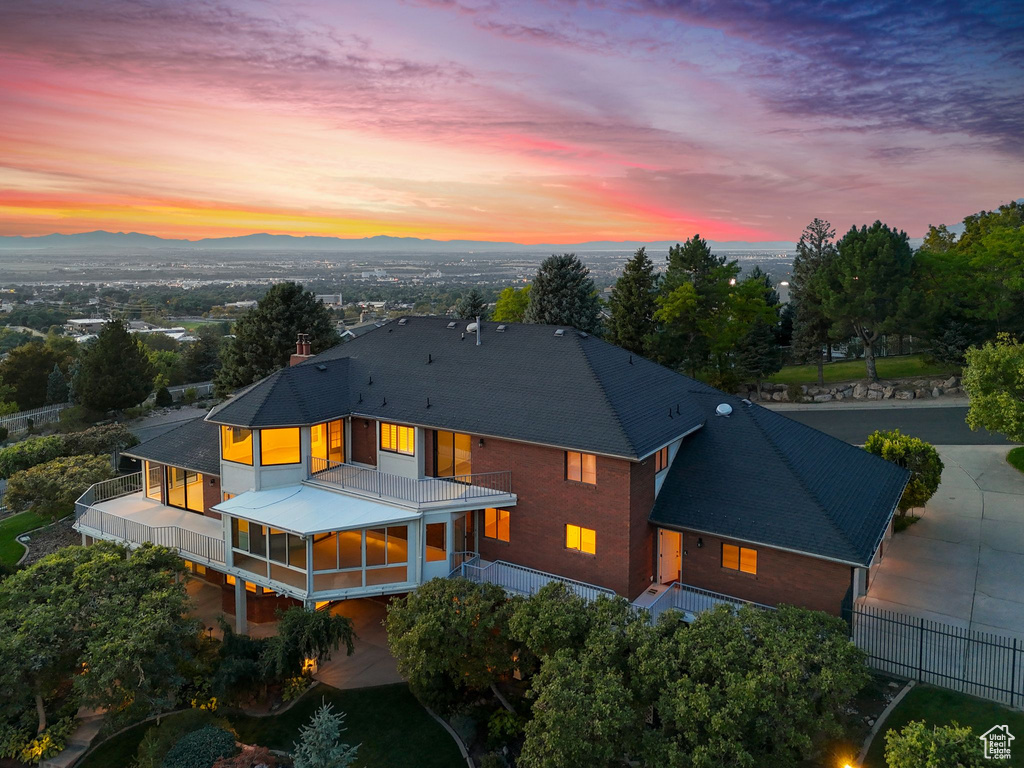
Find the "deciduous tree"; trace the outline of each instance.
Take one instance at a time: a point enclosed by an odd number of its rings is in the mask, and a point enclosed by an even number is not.
[[[966,353],[967,366],[964,371],[962,382],[965,390],[971,398],[966,421],[973,431],[982,428],[1001,433],[1014,442],[1024,442],[1024,344],[1006,334],[1000,334],[995,341],[987,342],[979,348],[968,349]]]
[[[71,513],[74,509],[74,501],[93,484],[114,476],[109,456],[80,455],[57,458],[13,474],[9,480],[6,495],[6,504],[12,511],[19,512],[30,507],[41,514],[57,520]]]
[[[282,678],[299,675],[306,660],[313,660],[318,664],[331,659],[331,653],[344,645],[347,655],[353,654],[355,635],[351,619],[325,610],[310,611],[297,606],[278,613],[278,634],[269,639],[261,655],[261,662],[267,675],[272,678]]]
[[[656,296],[657,277],[651,259],[647,256],[645,248],[640,248],[626,264],[622,274],[613,287],[609,304],[610,315],[608,341],[637,354],[646,354],[653,333],[656,327],[654,316],[657,309]]]
[[[234,339],[223,349],[223,365],[215,378],[218,394],[228,394],[233,390],[253,383],[286,365],[295,349],[298,333],[308,334],[312,352],[316,354],[334,346],[340,341],[329,311],[311,292],[292,282],[275,284],[254,307],[241,316],[234,326]]]
[[[520,289],[513,286],[507,287],[499,294],[492,318],[494,322],[517,323],[523,322],[528,305],[532,284],[527,284]]]
[[[211,381],[221,366],[220,351],[223,340],[217,328],[204,326],[196,332],[196,340],[187,346],[183,356],[185,378],[187,382],[192,383]]]
[[[941,475],[944,465],[938,453],[932,445],[918,438],[903,434],[898,430],[887,431],[877,430],[866,439],[864,449],[907,470],[912,474],[898,504],[898,508],[901,515],[905,514],[909,509],[923,507],[935,493],[941,480]]]
[[[528,305],[524,317],[524,322],[529,323],[570,326],[592,334],[600,329],[600,303],[588,268],[572,253],[553,255],[543,261],[532,284]]]

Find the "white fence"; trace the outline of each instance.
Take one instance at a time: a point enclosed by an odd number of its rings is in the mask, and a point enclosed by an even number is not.
[[[213,394],[214,385],[212,381],[204,382],[170,386],[166,387],[174,402],[179,402],[183,400],[186,392],[191,389],[195,391],[197,397],[205,397]]]
[[[562,577],[530,568],[501,561],[495,561],[483,566],[466,561],[451,575],[460,575],[474,582],[496,584],[513,593],[528,596],[533,595],[547,584],[553,581],[561,582],[585,599],[593,600],[600,596],[615,597],[616,593],[612,590]]]
[[[60,412],[72,406],[70,403],[62,403],[0,417],[0,427],[7,427],[10,437],[28,430],[30,421],[36,427],[58,421]]]
[[[772,609],[771,606],[745,601],[741,599],[675,582],[657,597],[647,608],[653,624],[666,610],[677,610],[683,613],[687,621],[694,619],[701,612],[712,609],[720,605],[729,605],[735,608],[746,604],[765,609]]]

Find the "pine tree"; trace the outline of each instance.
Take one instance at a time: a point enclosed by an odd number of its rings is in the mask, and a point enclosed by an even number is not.
[[[779,371],[782,366],[782,354],[777,342],[774,330],[770,324],[758,319],[736,346],[734,365],[739,377],[757,383]]]
[[[64,375],[56,363],[47,380],[46,399],[46,404],[59,404],[67,402],[69,392],[67,382]]]
[[[184,357],[185,380],[190,383],[207,381],[212,380],[221,366],[220,353],[222,338],[216,329],[210,328],[201,328],[197,333],[197,339],[185,350]]]
[[[286,365],[295,349],[298,333],[308,333],[314,355],[336,345],[340,341],[329,311],[312,293],[292,281],[273,285],[260,301],[237,321],[234,328],[235,337],[223,351],[223,365],[216,377],[216,391],[222,395],[255,382]]]
[[[657,278],[654,272],[654,267],[644,248],[640,248],[626,264],[622,275],[616,282],[612,290],[609,306],[611,315],[608,340],[617,345],[637,354],[645,354],[650,343],[650,338],[655,330],[654,314],[657,308],[655,296]]]
[[[818,365],[818,383],[823,384],[823,348],[828,347],[830,355],[833,338],[832,325],[825,313],[822,304],[822,271],[834,260],[836,253],[834,242],[835,231],[827,221],[815,218],[803,231],[798,242],[791,283],[791,303],[795,309],[792,344],[797,355],[805,359],[813,358]]]
[[[104,326],[98,337],[86,350],[74,383],[75,396],[82,405],[97,411],[121,410],[140,404],[152,391],[155,375],[154,369],[144,348],[121,321],[110,321]]]
[[[483,297],[478,290],[474,288],[467,294],[461,297],[456,304],[456,316],[461,319],[474,320],[478,317],[482,320],[486,318],[487,310],[487,306]]]
[[[549,257],[543,261],[532,284],[529,302],[523,321],[529,323],[570,326],[593,334],[600,329],[600,304],[589,271],[574,254],[563,254]]]
[[[348,768],[353,765],[357,754],[358,746],[351,746],[339,742],[341,733],[345,730],[343,726],[344,714],[333,714],[331,704],[324,702],[311,719],[300,731],[299,740],[294,747],[293,756],[295,768]]]

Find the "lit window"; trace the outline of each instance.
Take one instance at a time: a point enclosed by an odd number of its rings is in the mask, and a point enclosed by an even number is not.
[[[146,496],[151,499],[161,502],[161,489],[163,477],[163,466],[161,465],[146,461]]]
[[[722,544],[722,567],[751,574],[757,574],[757,551],[754,549],[727,544]]]
[[[566,451],[566,479],[589,484],[596,485],[596,456],[592,454],[570,451]]]
[[[236,494],[225,492],[223,492],[222,497],[222,501],[226,501],[231,499],[235,497],[237,495]]]
[[[198,512],[204,512],[203,487],[203,475],[192,471],[177,467],[167,467],[167,505]]]
[[[221,425],[221,454],[223,460],[242,464],[253,465],[252,430],[248,429]]]
[[[446,523],[431,523],[426,525],[426,562],[433,562],[445,560],[447,556],[446,539]]]
[[[314,459],[321,459],[324,468],[327,461],[339,463],[344,462],[344,423],[341,419],[315,425],[310,428],[311,440],[311,454]]]
[[[225,584],[233,587],[236,583],[236,577],[227,573],[225,576]]]
[[[668,446],[665,446],[655,454],[655,461],[656,473],[660,472],[668,467]]]
[[[300,462],[300,445],[299,428],[280,428],[260,430],[261,460],[261,466],[269,466],[291,464],[296,464]]]
[[[566,548],[589,554],[596,554],[596,532],[592,529],[585,528],[571,524],[566,526]]]
[[[485,516],[484,537],[505,542],[510,542],[510,511],[503,509],[487,508],[485,511]]]
[[[436,432],[435,473],[436,477],[457,477],[471,474],[471,435],[440,430]]]
[[[380,426],[381,432],[381,450],[384,451],[409,455],[414,455],[415,437],[415,431],[414,427],[403,426],[391,423],[381,422]]]

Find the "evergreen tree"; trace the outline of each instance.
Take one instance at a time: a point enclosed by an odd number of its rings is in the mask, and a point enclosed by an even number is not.
[[[835,231],[827,221],[816,218],[804,229],[797,244],[797,254],[794,260],[791,284],[791,304],[796,308],[793,320],[793,345],[798,356],[805,359],[812,358],[818,363],[818,383],[824,384],[822,348],[828,347],[830,357],[832,337],[832,325],[823,308],[820,281],[815,279],[831,262],[837,254],[834,243]]]
[[[105,324],[98,337],[85,352],[74,383],[75,395],[82,405],[98,411],[120,410],[138,405],[149,395],[153,388],[155,372],[145,349],[121,321],[112,321]]]
[[[190,383],[211,381],[221,366],[220,353],[222,338],[218,330],[208,327],[203,327],[197,333],[197,339],[184,352],[184,360],[185,380]]]
[[[348,768],[353,765],[357,755],[358,745],[350,746],[339,741],[343,728],[344,715],[333,713],[331,704],[324,702],[311,719],[309,724],[302,727],[292,754],[295,768]]]
[[[487,310],[487,306],[483,297],[478,290],[474,288],[467,294],[461,297],[456,304],[456,316],[461,319],[474,320],[478,317],[482,320],[486,318]]]
[[[252,384],[287,364],[294,350],[298,333],[309,334],[312,352],[316,354],[336,345],[339,340],[330,312],[311,292],[292,282],[275,284],[254,307],[239,318],[234,328],[235,337],[223,350],[223,365],[215,379],[218,394],[224,395],[237,388]]]
[[[652,261],[646,254],[645,248],[640,248],[626,264],[622,275],[616,282],[611,294],[609,305],[611,315],[608,341],[638,354],[645,354],[655,329],[654,315],[657,308],[655,291],[657,279]]]
[[[67,402],[69,392],[67,382],[64,375],[57,364],[55,363],[53,369],[49,375],[47,382],[46,393],[46,404],[59,404]]]
[[[571,326],[583,331],[593,333],[599,331],[600,317],[600,303],[588,270],[575,254],[551,255],[543,261],[532,284],[529,302],[523,321],[529,323]]]
[[[782,366],[782,352],[778,345],[774,330],[770,324],[759,318],[736,347],[734,365],[740,377],[757,383],[780,370]]]
[[[502,322],[519,323],[523,322],[528,303],[531,290],[531,284],[526,284],[523,288],[519,289],[511,286],[504,289],[500,293],[491,319],[496,322]]]
[[[32,341],[14,348],[0,363],[0,382],[10,388],[14,401],[22,411],[38,408],[45,405],[48,378],[54,366],[58,361],[53,352],[38,341]]]

